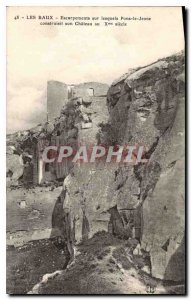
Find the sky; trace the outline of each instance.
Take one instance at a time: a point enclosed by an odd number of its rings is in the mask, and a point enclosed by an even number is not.
[[[181,8],[177,7],[87,7],[7,7],[7,134],[20,130],[28,129],[46,120],[46,89],[48,80],[56,80],[71,84],[93,81],[111,84],[115,79],[127,72],[129,68],[144,66],[166,56],[179,52],[184,48],[184,40]],[[66,16],[96,16],[111,17],[115,16],[122,17],[150,17],[152,21],[129,21],[127,26],[104,26],[102,22],[100,26],[54,26],[40,25],[39,20],[25,19],[31,15],[51,15],[55,17]],[[15,20],[14,16],[19,16],[20,20]]]

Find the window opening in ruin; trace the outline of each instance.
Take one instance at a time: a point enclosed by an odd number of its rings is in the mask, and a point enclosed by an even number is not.
[[[87,91],[89,96],[94,96],[94,89],[92,88],[88,88],[88,90]]]

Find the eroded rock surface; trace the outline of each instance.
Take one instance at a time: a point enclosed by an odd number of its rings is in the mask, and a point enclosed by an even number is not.
[[[64,187],[67,191],[65,206],[71,209],[72,218],[78,217],[75,230],[77,240],[82,239],[83,209],[89,222],[89,238],[97,231],[111,227],[111,232],[120,232],[124,236],[123,232],[128,230],[125,217],[129,210],[140,208],[141,212],[141,232],[140,239],[142,249],[150,253],[152,267],[151,268],[152,275],[158,278],[179,281],[184,280],[184,273],[182,260],[184,256],[184,198],[184,115],[185,111],[184,96],[184,53],[180,53],[156,62],[146,67],[131,71],[113,83],[108,92],[107,103],[109,114],[109,120],[102,124],[97,136],[100,143],[110,145],[118,144],[123,145],[144,145],[146,149],[145,157],[149,162],[135,165],[102,164],[94,166],[75,166],[72,173],[64,180]],[[110,209],[116,207],[120,215],[116,222],[112,222]],[[114,223],[117,228],[112,228]],[[88,142],[85,136],[84,141]]]
[[[52,276],[50,278],[47,282],[39,284],[37,289],[34,288],[28,293],[33,294],[51,294],[49,293],[59,294],[108,294],[180,294],[184,293],[184,286],[180,284],[179,286],[173,285],[172,282],[157,280],[153,278],[145,272],[145,269],[150,267],[146,256],[133,255],[133,250],[136,246],[136,240],[131,239],[125,241],[105,232],[99,232],[92,238],[77,247],[76,252],[76,258],[73,264],[52,279]],[[54,274],[47,274],[47,275],[55,275]]]
[[[111,127],[115,133],[114,138],[118,143],[135,144],[144,144],[147,148],[147,155],[149,162],[145,165],[139,165],[132,167],[127,167],[123,166],[119,169],[116,182],[120,188],[118,189],[117,204],[118,209],[124,209],[131,205],[133,206],[142,205],[143,217],[141,244],[142,248],[150,252],[152,267],[152,275],[159,278],[164,278],[170,280],[184,280],[184,272],[182,268],[184,264],[184,231],[185,219],[184,210],[185,206],[184,195],[184,153],[185,149],[184,144],[185,107],[184,66],[184,57],[181,52],[180,54],[169,57],[159,61],[147,67],[138,70],[112,85],[108,93],[108,105],[110,113],[110,121]]]

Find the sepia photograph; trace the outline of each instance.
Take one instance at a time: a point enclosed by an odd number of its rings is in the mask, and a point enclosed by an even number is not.
[[[186,94],[185,90],[186,40],[186,7],[178,6],[6,6],[7,72],[6,187],[6,294],[14,295],[186,295],[186,246],[185,154]]]

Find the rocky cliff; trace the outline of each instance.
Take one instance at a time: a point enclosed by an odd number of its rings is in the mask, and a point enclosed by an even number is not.
[[[146,146],[145,156],[148,160],[148,164],[126,165],[110,164],[83,165],[74,167],[71,174],[64,180],[64,188],[67,192],[64,206],[70,209],[72,217],[76,219],[75,230],[77,240],[83,239],[82,224],[84,211],[90,225],[88,232],[90,238],[98,230],[110,230],[120,237],[127,238],[131,235],[128,230],[126,219],[130,209],[140,209],[141,227],[140,241],[142,249],[150,254],[152,275],[157,278],[180,281],[184,279],[184,231],[185,219],[184,210],[185,206],[184,195],[184,153],[185,149],[184,142],[185,107],[184,62],[184,54],[180,53],[160,60],[148,66],[131,71],[114,82],[108,91],[107,104],[109,115],[108,121],[104,123],[96,136],[97,142],[106,144],[133,145],[137,144]]]
[[[185,135],[184,131],[185,121],[185,96],[184,73],[184,57],[182,53],[164,59],[144,68],[132,72],[113,84],[110,89],[108,95],[108,105],[110,113],[110,123],[115,133],[116,140],[120,143],[143,143],[147,148],[147,155],[149,162],[145,165],[137,165],[132,168],[124,167],[119,169],[116,181],[120,187],[118,191],[117,203],[118,209],[125,209],[130,201],[134,206],[142,204],[143,218],[143,229],[141,241],[141,247],[150,252],[152,271],[152,275],[156,277],[174,280],[182,280],[184,275],[182,268],[184,264],[184,235],[185,217],[184,180],[185,164],[184,160],[185,144]]]

